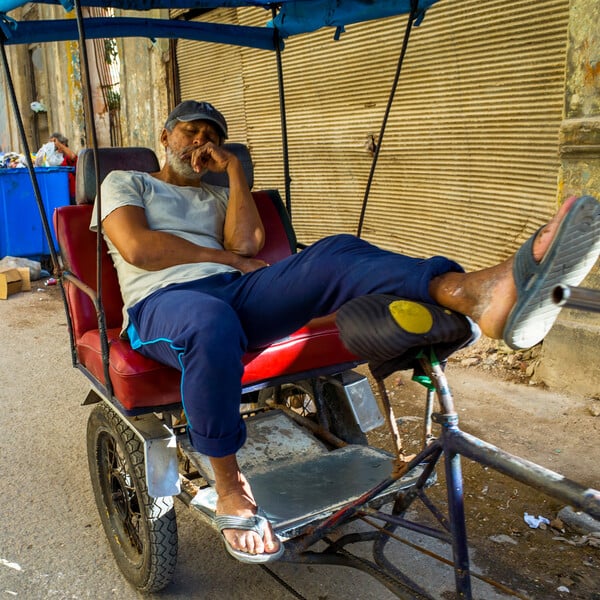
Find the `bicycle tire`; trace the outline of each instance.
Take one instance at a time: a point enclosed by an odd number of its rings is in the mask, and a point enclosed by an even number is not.
[[[173,497],[151,498],[147,491],[143,443],[119,415],[106,404],[102,402],[93,409],[88,420],[87,435],[88,462],[94,495],[99,514],[114,557],[125,578],[139,591],[146,593],[159,591],[170,584],[177,560],[178,540]]]

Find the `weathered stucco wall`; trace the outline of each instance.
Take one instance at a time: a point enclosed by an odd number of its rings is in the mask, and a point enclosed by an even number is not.
[[[91,144],[90,134],[86,131],[78,41],[8,46],[7,54],[30,149],[33,153],[46,141],[49,133],[59,131],[69,138],[71,147],[77,151]],[[170,94],[167,84],[167,67],[169,59],[169,44],[167,40],[151,41],[147,39],[130,38],[118,41],[121,66],[121,116],[122,144],[126,146],[140,145],[155,148],[159,153],[158,135],[168,109]],[[93,44],[89,41],[87,46],[90,65],[96,135],[100,146],[111,146],[108,110],[103,99],[98,78]],[[15,119],[6,91],[6,83],[2,77],[0,84],[0,117],[3,123],[0,144],[2,151],[22,151]],[[35,19],[74,18],[73,13],[65,13],[62,7],[43,5],[28,5],[19,11]],[[42,102],[47,108],[47,113],[36,113],[29,107],[32,101]],[[168,14],[162,10],[161,18],[168,18]],[[22,18],[15,10],[15,17]]]
[[[565,84],[565,119],[561,128],[561,169],[559,179],[559,192],[562,198],[575,194],[589,194],[600,197],[600,27],[600,3],[596,0],[571,0]]]
[[[565,116],[560,133],[560,145],[561,163],[558,180],[558,196],[561,201],[570,196],[588,194],[600,199],[600,27],[600,2],[596,0],[571,0],[565,83]],[[598,361],[598,347],[600,336],[600,318],[597,314],[565,309],[557,323],[544,342],[541,361],[535,377],[555,389],[566,389],[593,396],[600,395],[600,365]],[[600,268],[597,266],[581,285],[600,290]]]
[[[69,138],[71,147],[77,150],[82,146],[85,134],[81,96],[81,84],[79,64],[79,53],[75,42],[54,42],[52,43],[7,46],[7,55],[30,150],[34,153],[47,139],[47,135],[55,131],[60,131]],[[8,98],[7,83],[2,76],[4,120],[3,121],[1,145],[4,151],[23,151],[19,137],[14,113]],[[29,4],[19,10],[23,18],[48,19],[66,16],[62,7]],[[42,102],[48,111],[37,113],[30,108],[33,101]]]
[[[121,127],[124,146],[141,146],[153,148],[161,160],[162,148],[159,143],[159,136],[167,114],[170,100],[173,92],[168,85],[167,70],[170,57],[168,40],[163,39],[154,41],[140,38],[119,39],[119,50],[121,57]],[[168,12],[157,10],[139,14],[140,17],[168,19]],[[127,15],[132,16],[131,10]]]

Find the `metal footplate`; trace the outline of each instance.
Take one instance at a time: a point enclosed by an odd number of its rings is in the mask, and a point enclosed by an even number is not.
[[[351,445],[331,450],[281,411],[274,410],[247,418],[248,440],[238,454],[238,462],[250,483],[257,503],[264,510],[278,535],[285,541],[303,533],[309,527],[314,526],[388,477],[392,470],[392,455],[382,450],[366,446]],[[422,473],[422,468],[418,467],[374,498],[371,504],[379,506],[392,500],[398,491],[411,486]],[[182,450],[207,481],[212,484],[214,480],[208,457],[194,451],[186,436],[179,440]],[[215,517],[216,493],[210,486],[199,490],[190,504],[211,521]]]

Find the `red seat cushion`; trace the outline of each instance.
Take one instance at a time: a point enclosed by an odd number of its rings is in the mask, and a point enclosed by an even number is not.
[[[335,324],[333,315],[311,322],[291,335],[262,349],[250,351],[242,357],[245,367],[242,383],[246,389],[266,382],[275,383],[290,379],[295,375],[316,372],[322,373],[334,371],[341,364],[357,364],[357,358],[342,345]],[[119,338],[119,328],[113,328],[107,332],[110,348],[110,364],[109,371],[114,395],[126,410],[133,411],[143,408],[159,407],[180,402],[180,375],[179,371],[148,358],[133,350],[127,341]],[[99,330],[90,330],[83,335],[77,345],[78,356],[81,363],[97,380],[104,383],[104,375]]]
[[[343,364],[349,363],[356,364],[361,361],[342,344],[335,321],[335,314],[313,320],[287,337],[276,341],[262,349],[248,351],[242,359],[245,366],[242,382],[243,386],[249,386],[254,383],[274,380],[279,381],[288,376],[317,372],[322,374],[332,372],[331,367],[338,367]]]

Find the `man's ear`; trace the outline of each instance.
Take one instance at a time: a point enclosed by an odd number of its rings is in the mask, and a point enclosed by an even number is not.
[[[166,148],[168,144],[168,130],[164,127],[161,133],[160,140],[160,141],[162,145]]]

